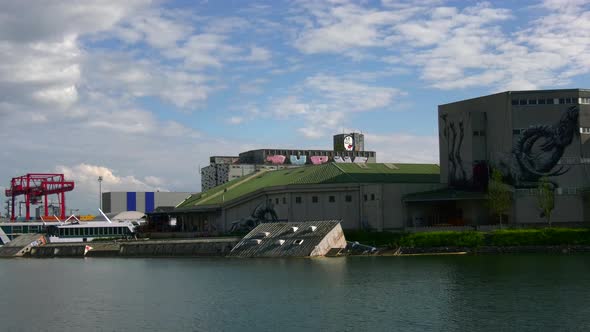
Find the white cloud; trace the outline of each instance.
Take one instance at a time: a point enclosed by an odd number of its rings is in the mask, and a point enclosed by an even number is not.
[[[421,136],[410,134],[399,133],[395,134],[387,134],[383,135],[365,134],[366,145],[364,149],[378,152],[377,153],[378,162],[395,162],[418,163],[439,163],[439,159],[438,136]]]
[[[343,112],[347,112],[366,111],[385,107],[391,104],[396,96],[400,96],[400,91],[394,88],[373,86],[338,77],[319,74],[306,79],[305,86],[317,92],[334,105],[333,108],[338,108]]]
[[[330,3],[314,2],[303,2],[302,6],[310,16],[311,20],[307,19],[304,29],[300,31],[294,42],[294,46],[304,53],[309,54],[328,52],[342,52],[357,48],[383,46],[388,32],[383,29],[396,22],[400,22],[409,16],[413,10],[381,11],[365,8],[349,1],[342,1]]]
[[[270,60],[271,58],[271,52],[268,50],[264,48],[255,46],[251,46],[249,54],[244,57],[243,59],[244,61],[265,62]]]
[[[235,125],[243,123],[245,119],[243,117],[237,116],[232,116],[226,121],[230,124]]]

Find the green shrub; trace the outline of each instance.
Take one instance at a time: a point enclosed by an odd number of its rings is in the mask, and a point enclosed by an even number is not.
[[[391,247],[389,248],[398,247],[400,239],[407,235],[406,233],[394,232],[371,232],[367,231],[345,230],[345,237],[347,241],[355,242],[356,241],[360,243],[365,245],[369,245],[377,247]]]
[[[498,230],[494,231],[489,234],[487,244],[495,246],[513,246],[536,245],[590,245],[590,230],[586,229],[558,228],[545,228],[541,229],[531,229],[509,230]]]
[[[446,246],[467,247],[477,247],[483,245],[484,241],[484,234],[480,232],[468,231],[464,232],[450,231],[441,231],[439,232],[429,232],[409,234],[399,241],[401,246],[414,247],[442,247]]]

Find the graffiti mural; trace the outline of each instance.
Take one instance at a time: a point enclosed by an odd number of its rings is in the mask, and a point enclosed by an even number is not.
[[[284,164],[286,157],[282,155],[270,155],[272,156],[267,156],[266,161],[276,165]]]
[[[440,116],[443,123],[442,134],[447,143],[448,149],[447,148],[448,153],[449,171],[449,184],[464,184],[467,180],[466,172],[463,165],[463,161],[461,155],[461,150],[463,143],[465,133],[464,132],[464,125],[463,120],[456,121],[449,121],[447,113]]]
[[[326,163],[329,161],[329,157],[327,156],[311,156],[311,160],[312,164],[317,165]]]
[[[512,180],[513,184],[517,187],[536,187],[538,180],[542,177],[552,177],[559,176],[568,172],[570,168],[563,166],[557,166],[564,153],[566,148],[572,143],[574,136],[578,134],[578,128],[579,108],[576,106],[572,106],[563,113],[558,122],[552,125],[538,125],[532,126],[522,132],[514,144],[511,154],[509,163],[504,162],[500,164],[500,168],[507,177]]]
[[[272,203],[268,202],[263,202],[258,204],[249,217],[238,220],[233,222],[230,231],[231,233],[238,232],[249,232],[257,226],[262,223],[278,222],[278,216],[276,212]]]
[[[291,155],[290,158],[290,163],[294,165],[302,165],[306,164],[307,160],[307,156],[305,155],[298,156],[294,155]]]

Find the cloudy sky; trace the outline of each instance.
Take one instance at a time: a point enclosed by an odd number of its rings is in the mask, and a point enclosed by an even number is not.
[[[332,134],[357,129],[366,134],[366,148],[377,151],[379,162],[438,162],[436,105],[500,91],[545,88],[588,88],[590,65],[590,9],[589,0],[503,1],[384,0],[378,1],[319,0],[285,1],[160,1],[138,0],[70,1],[66,0],[22,1],[0,0],[0,186],[8,186],[11,177],[31,172],[62,172],[78,183],[76,191],[68,194],[70,207],[93,213],[98,205],[98,175],[104,176],[103,190],[144,190],[197,191],[201,188],[198,168],[207,165],[209,155],[234,155],[244,150],[260,148],[330,148]]]

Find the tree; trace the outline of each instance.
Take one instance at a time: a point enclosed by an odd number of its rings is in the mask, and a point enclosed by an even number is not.
[[[551,227],[551,215],[553,210],[555,206],[555,185],[549,181],[548,177],[543,177],[539,180],[538,189],[538,203],[543,215],[547,220],[549,227]]]
[[[507,213],[510,209],[512,205],[512,192],[511,187],[504,183],[502,173],[497,169],[493,169],[492,173],[492,177],[488,185],[488,190],[487,194],[488,204],[489,207],[494,213],[498,215],[499,219],[500,227],[502,227],[502,223],[503,215]]]

